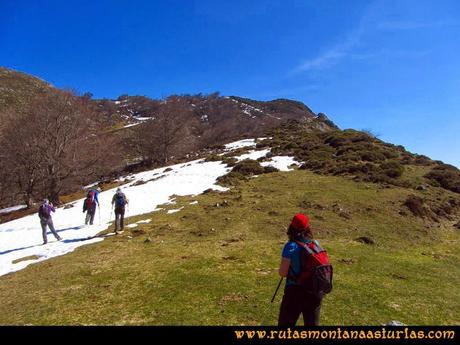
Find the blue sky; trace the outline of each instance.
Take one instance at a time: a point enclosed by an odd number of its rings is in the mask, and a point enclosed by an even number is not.
[[[241,0],[186,0],[76,1],[0,0],[0,65],[35,75],[59,87],[70,87],[82,92],[90,91],[97,98],[115,98],[122,94],[139,94],[159,98],[173,94],[221,91],[222,95],[236,95],[263,100],[290,98],[302,101],[314,111],[326,113],[339,127],[371,130],[386,141],[403,145],[412,152],[426,155],[460,167],[460,0],[380,1]]]

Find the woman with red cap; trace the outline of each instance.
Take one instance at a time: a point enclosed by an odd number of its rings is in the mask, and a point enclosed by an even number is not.
[[[279,269],[279,275],[282,277],[287,277],[284,293],[280,308],[280,312],[278,322],[278,326],[294,326],[302,312],[305,326],[312,326],[319,325],[319,321],[321,302],[322,298],[316,296],[307,292],[302,286],[297,283],[296,278],[301,274],[301,250],[305,250],[296,242],[303,242],[309,245],[313,240],[313,236],[310,228],[309,219],[306,215],[298,213],[294,216],[288,229],[287,233],[289,240],[285,245],[283,249],[281,263]]]

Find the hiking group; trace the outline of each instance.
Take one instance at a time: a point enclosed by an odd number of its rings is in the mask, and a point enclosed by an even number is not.
[[[289,239],[282,249],[282,257],[279,269],[279,274],[281,277],[279,287],[283,279],[286,278],[286,282],[278,319],[278,325],[283,327],[294,326],[302,313],[305,326],[315,326],[319,325],[321,303],[324,296],[332,290],[332,282],[333,270],[326,251],[321,246],[318,241],[314,239],[308,216],[299,213],[294,216],[288,228],[287,234]],[[278,288],[273,297],[272,302],[278,290]]]
[[[42,230],[43,240],[44,245],[48,243],[47,236],[47,228],[49,227],[52,233],[59,242],[63,239],[58,234],[54,227],[51,212],[55,212],[56,210],[53,204],[48,199],[44,199],[38,210],[38,214]],[[124,226],[125,207],[128,205],[128,198],[118,187],[112,199],[112,208],[115,212],[115,234],[123,232]],[[100,205],[98,196],[102,190],[99,186],[98,188],[89,190],[83,202],[83,213],[86,212],[85,221],[85,225],[93,225],[96,212],[99,208],[99,224],[100,222]]]
[[[278,325],[284,327],[295,326],[300,315],[302,313],[305,326],[319,326],[321,304],[324,296],[332,290],[332,284],[333,270],[326,252],[314,237],[311,229],[309,217],[298,212],[293,218],[287,230],[288,240],[283,248],[281,261],[278,272],[281,278],[272,300],[272,303],[284,278],[286,278],[285,286],[279,312]],[[124,228],[125,209],[129,202],[120,187],[112,197],[111,205],[115,213],[115,234],[122,233]],[[45,198],[39,209],[39,214],[43,237],[43,244],[47,244],[47,226],[59,242],[62,239],[55,230],[51,215],[55,210],[54,205]],[[83,203],[83,212],[86,212],[85,225],[93,224],[96,208],[100,206],[98,196],[102,189],[98,188],[89,191]]]

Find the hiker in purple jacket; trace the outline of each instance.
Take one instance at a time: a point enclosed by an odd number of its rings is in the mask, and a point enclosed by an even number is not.
[[[51,231],[58,241],[61,241],[62,239],[57,233],[54,227],[51,215],[51,212],[55,212],[55,209],[52,203],[49,202],[48,199],[43,199],[43,203],[40,207],[38,212],[42,229],[43,241],[43,245],[47,244],[47,229],[48,225]]]

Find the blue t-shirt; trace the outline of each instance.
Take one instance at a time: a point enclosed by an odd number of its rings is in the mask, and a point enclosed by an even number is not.
[[[290,265],[289,269],[288,276],[299,276],[301,269],[301,258],[300,256],[302,247],[300,247],[296,242],[290,241],[285,244],[282,253],[282,257],[290,260]],[[286,281],[286,286],[293,285],[297,285],[296,282],[287,278]],[[310,243],[310,240],[304,240],[305,243]]]

